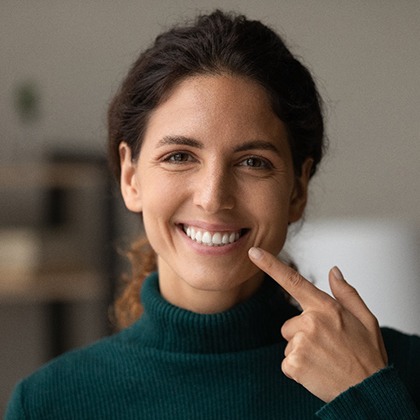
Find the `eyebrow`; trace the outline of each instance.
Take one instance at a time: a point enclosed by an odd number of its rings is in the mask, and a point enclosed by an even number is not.
[[[165,136],[157,143],[157,147],[162,147],[168,145],[181,145],[193,147],[201,149],[204,147],[202,143],[197,140],[188,137],[182,136]]]
[[[204,147],[203,143],[195,139],[189,137],[174,135],[176,136],[165,136],[157,143],[157,147],[162,147],[168,145],[181,145],[193,147],[200,149],[203,149]],[[252,140],[240,145],[234,149],[234,152],[240,152],[252,150],[266,150],[275,152],[276,154],[280,154],[279,149],[272,143],[268,141],[260,140]]]
[[[272,143],[268,141],[260,140],[254,140],[247,142],[235,148],[235,152],[239,152],[258,149],[261,150],[265,150],[272,151],[278,154],[280,154],[280,152],[278,148]]]

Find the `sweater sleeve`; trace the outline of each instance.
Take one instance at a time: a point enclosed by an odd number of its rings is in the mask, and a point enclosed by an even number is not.
[[[22,402],[22,388],[23,384],[21,382],[16,388],[12,395],[12,397],[9,402],[6,411],[5,416],[5,420],[23,420],[27,418],[25,414]]]
[[[395,368],[391,366],[381,370],[368,378],[361,383],[349,389],[324,406],[317,413],[317,417],[328,420],[338,419],[342,420],[349,419],[367,419],[371,420],[390,419],[402,419],[411,420],[420,419],[420,415],[411,397],[402,381],[400,379]]]

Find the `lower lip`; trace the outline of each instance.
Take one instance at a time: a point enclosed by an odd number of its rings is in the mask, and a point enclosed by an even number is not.
[[[193,240],[187,236],[182,227],[179,227],[178,230],[180,233],[183,240],[187,242],[187,244],[200,254],[216,256],[223,255],[227,254],[235,250],[243,244],[244,239],[248,234],[248,232],[244,233],[238,240],[232,243],[221,246],[210,246],[199,243]]]

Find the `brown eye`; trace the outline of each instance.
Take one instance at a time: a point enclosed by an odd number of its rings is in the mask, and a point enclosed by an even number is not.
[[[256,167],[260,167],[262,166],[262,162],[261,161],[254,158],[248,158],[246,161],[247,166]]]
[[[267,169],[272,167],[272,165],[266,160],[261,158],[255,157],[249,157],[240,163],[241,167],[242,166],[259,169]]]
[[[168,156],[165,160],[166,161],[172,163],[181,163],[186,162],[192,160],[192,157],[187,153],[181,152],[177,152]]]

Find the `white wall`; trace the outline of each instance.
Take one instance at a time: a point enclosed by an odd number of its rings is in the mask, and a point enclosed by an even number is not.
[[[106,134],[105,114],[108,100],[139,50],[147,46],[157,33],[182,17],[218,7],[229,10],[237,10],[268,23],[285,35],[290,46],[312,69],[325,100],[330,150],[318,177],[314,180],[311,199],[307,214],[308,219],[337,218],[345,216],[398,218],[409,222],[417,229],[420,225],[420,117],[420,3],[416,0],[373,0],[367,1],[307,0],[205,0],[132,0],[126,1],[104,0],[89,1],[75,0],[1,0],[0,9],[0,164],[36,158],[51,146],[84,147],[96,150],[104,149]],[[32,124],[21,125],[13,105],[13,92],[19,84],[34,79],[41,92],[41,119]],[[35,354],[32,364],[28,369],[40,362]],[[24,346],[20,335],[16,339]]]

